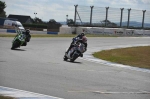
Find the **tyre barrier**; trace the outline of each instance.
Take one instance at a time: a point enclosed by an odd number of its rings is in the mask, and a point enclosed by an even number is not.
[[[16,30],[11,29],[7,29],[7,33],[16,33]]]
[[[48,30],[47,34],[58,34],[58,32],[49,32]]]

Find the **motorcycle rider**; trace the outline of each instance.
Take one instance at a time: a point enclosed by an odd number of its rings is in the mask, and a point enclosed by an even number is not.
[[[31,37],[30,32],[30,31],[31,30],[27,29],[22,32],[22,33],[26,35],[26,37],[25,41],[22,45],[22,46],[26,46],[27,44],[27,42],[29,42]]]
[[[28,30],[27,28],[25,31],[26,39],[26,41],[29,42],[31,37],[30,32],[29,28]]]
[[[72,44],[71,42],[70,46],[66,52],[67,54],[72,47],[73,47],[79,42],[83,44],[84,44],[86,50],[87,48],[87,37],[86,37],[84,32],[81,33],[72,39]],[[80,56],[83,57],[83,56],[82,52]]]

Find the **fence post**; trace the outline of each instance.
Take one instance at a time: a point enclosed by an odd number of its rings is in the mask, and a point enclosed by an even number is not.
[[[74,26],[76,23],[76,18],[77,6],[79,5],[73,5],[75,6],[75,10],[74,21]]]
[[[143,14],[142,25],[142,30],[144,28],[144,24],[145,14],[146,10],[143,10]]]
[[[105,28],[106,26],[108,15],[108,11],[109,7],[106,7],[106,15],[105,24]]]
[[[128,9],[128,17],[127,28],[129,28],[130,17],[130,13],[131,9],[132,8]]]
[[[90,25],[92,25],[92,19],[93,7],[95,6],[90,6],[91,8],[90,20]]]
[[[122,20],[123,12],[124,8],[119,8],[121,9],[121,13],[120,22],[120,27],[122,27]]]

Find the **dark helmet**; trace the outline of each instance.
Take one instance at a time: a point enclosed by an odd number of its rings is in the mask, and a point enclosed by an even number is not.
[[[79,35],[84,36],[85,36],[85,33],[83,32]]]
[[[30,32],[30,30],[28,29],[26,29],[26,34],[29,34]]]

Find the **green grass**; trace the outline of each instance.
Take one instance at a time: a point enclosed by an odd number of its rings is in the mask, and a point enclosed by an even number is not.
[[[96,52],[92,55],[97,58],[98,58],[112,62],[118,63],[126,65],[134,66],[137,67],[150,69],[150,46],[145,46],[141,47],[135,47],[125,48],[115,49],[109,50],[105,50],[98,52]]]
[[[4,96],[0,95],[0,99],[16,99],[16,98]]]

